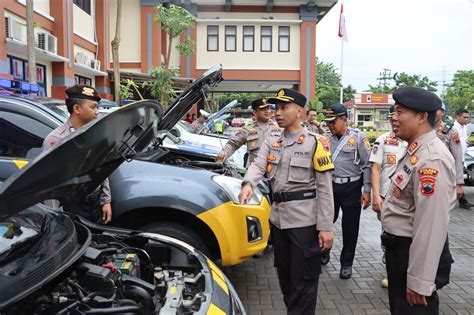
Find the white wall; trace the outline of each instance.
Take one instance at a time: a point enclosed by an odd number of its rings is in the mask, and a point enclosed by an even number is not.
[[[119,57],[121,62],[141,62],[141,12],[139,0],[127,0],[122,2],[121,36],[121,41],[119,49]],[[109,36],[110,42],[114,39],[116,22],[117,0],[110,0],[110,9],[109,22],[110,32]],[[110,47],[110,61],[113,62],[111,46]]]
[[[269,70],[273,69],[278,70],[300,70],[300,24],[279,24],[269,23],[231,22],[207,23],[199,22],[197,26],[196,52],[197,66],[198,69],[206,69],[217,63],[221,63],[225,69],[260,69]],[[219,52],[207,52],[207,25],[219,25]],[[225,25],[237,25],[237,52],[225,52]],[[243,25],[255,25],[255,31],[254,52],[242,52],[243,38]],[[260,26],[272,25],[272,52],[260,52]],[[290,52],[278,52],[278,25],[283,26],[290,26]]]
[[[96,43],[95,34],[95,0],[91,0],[91,16],[74,4],[73,5],[73,30],[75,34],[93,43]]]

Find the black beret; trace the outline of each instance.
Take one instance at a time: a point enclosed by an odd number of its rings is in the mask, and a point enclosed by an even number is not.
[[[251,102],[251,106],[254,111],[255,110],[260,108],[264,108],[265,107],[270,106],[270,104],[266,98],[260,98],[255,100]]]
[[[433,112],[442,107],[442,102],[438,96],[434,93],[421,88],[413,87],[401,87],[393,92],[393,99],[395,100],[395,104],[403,106],[409,108],[418,112]]]
[[[344,105],[339,103],[335,103],[335,104],[330,105],[329,109],[326,111],[324,121],[334,121],[338,116],[342,116],[347,115],[347,109]]]
[[[294,103],[302,107],[306,107],[306,102],[307,100],[305,96],[298,92],[294,90],[285,88],[281,88],[278,92],[276,97],[270,98],[269,97],[268,102],[273,103],[281,102]]]
[[[87,99],[99,102],[101,99],[97,92],[93,87],[86,85],[75,85],[71,87],[65,90],[65,91],[69,98],[83,99]]]

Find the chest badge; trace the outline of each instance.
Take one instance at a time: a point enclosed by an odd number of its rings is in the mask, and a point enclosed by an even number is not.
[[[354,145],[354,144],[356,140],[354,137],[351,137],[349,138],[347,143],[350,145]]]
[[[394,189],[392,191],[393,195],[397,198],[400,198],[402,194],[402,192],[398,187],[394,187]]]
[[[394,154],[391,154],[387,155],[387,163],[391,165],[392,165],[396,164],[396,155]]]
[[[274,143],[270,146],[273,148],[277,149],[281,147],[281,144],[279,143]]]
[[[268,155],[267,160],[270,161],[276,161],[276,159],[277,159],[275,155]]]
[[[416,155],[414,155],[410,157],[410,160],[411,164],[416,164],[418,161],[418,156]]]
[[[300,135],[298,139],[299,144],[300,143],[303,143],[305,139],[305,136],[304,135]]]

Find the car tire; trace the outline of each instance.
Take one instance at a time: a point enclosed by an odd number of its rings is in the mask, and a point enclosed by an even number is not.
[[[149,232],[160,234],[174,238],[182,241],[190,245],[201,252],[207,256],[209,256],[210,252],[203,239],[194,231],[188,227],[178,223],[172,222],[157,222],[148,224],[139,229],[142,231]]]

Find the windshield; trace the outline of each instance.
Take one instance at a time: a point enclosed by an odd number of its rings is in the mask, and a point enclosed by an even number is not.
[[[64,104],[58,103],[43,103],[43,105],[57,114],[58,114],[66,118],[69,118],[69,114],[67,108],[68,107]]]
[[[189,132],[193,132],[192,131],[190,124],[180,121],[177,125],[183,129]]]

